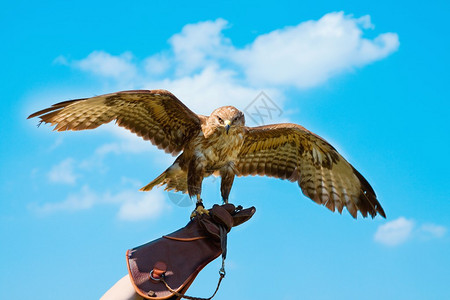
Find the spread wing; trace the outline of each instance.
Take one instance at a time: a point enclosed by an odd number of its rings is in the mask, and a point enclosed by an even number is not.
[[[319,204],[323,205],[332,211],[338,210],[340,214],[345,206],[351,215],[356,219],[358,209],[365,218],[369,213],[372,218],[378,213],[382,216],[386,217],[373,189],[364,177],[350,164],[328,143],[323,139],[300,126],[295,124],[278,124],[249,128],[236,165],[239,176],[254,175],[265,175],[298,182],[304,194]]]
[[[201,122],[199,117],[188,108],[170,92],[163,90],[135,90],[131,91],[125,91],[88,98],[67,101],[58,103],[48,108],[32,114],[27,118],[40,117],[41,121],[55,126],[54,131],[93,129],[115,120],[118,125],[127,129],[169,153],[176,154],[183,150],[185,143],[201,131]]]

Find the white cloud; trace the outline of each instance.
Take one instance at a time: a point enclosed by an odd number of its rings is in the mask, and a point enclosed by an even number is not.
[[[171,62],[169,58],[163,53],[158,53],[145,59],[143,63],[145,71],[151,75],[160,75],[164,73],[170,69]]]
[[[429,223],[420,226],[416,226],[416,224],[413,220],[409,220],[403,217],[399,217],[398,219],[391,221],[379,226],[374,236],[374,240],[382,244],[389,246],[396,246],[405,243],[405,242],[414,238],[419,238],[423,240],[428,240],[434,238],[441,238],[447,233],[447,228],[443,226]]]
[[[96,153],[102,155],[112,152],[117,154],[122,153],[140,153],[149,151],[153,151],[155,147],[148,141],[144,140],[140,137],[123,128],[118,126],[112,122],[110,124],[104,125],[100,128],[101,131],[106,132],[119,139],[119,143],[106,144],[96,150]]]
[[[135,154],[142,153],[148,153],[149,157],[152,157],[154,162],[167,167],[175,160],[175,158],[154,146],[149,140],[144,140],[140,137],[123,128],[111,123],[103,126],[99,129],[115,137],[113,142],[102,145],[96,149],[93,156],[85,161],[84,164],[87,168],[89,164],[94,165],[99,162],[101,162],[104,156],[110,154],[115,154],[117,155],[125,153],[131,153]]]
[[[356,19],[341,12],[327,14],[317,21],[309,21],[301,23],[293,27],[286,27],[257,37],[254,42],[244,49],[236,53],[236,59],[242,66],[244,71],[249,79],[256,84],[292,86],[299,88],[307,88],[316,86],[339,74],[383,58],[397,50],[399,44],[397,35],[393,33],[381,34],[373,40],[363,38],[363,29],[367,29],[372,27],[369,16]]]
[[[368,29],[373,29],[376,27],[372,24],[371,19],[371,18],[368,14],[357,19],[357,22],[363,27],[361,28]]]
[[[69,158],[64,160],[57,165],[53,166],[48,175],[49,180],[52,182],[58,183],[73,184],[76,182],[77,176],[74,172],[74,160],[71,158]]]
[[[283,91],[285,87],[306,88],[317,86],[332,77],[383,58],[395,51],[399,45],[397,33],[383,33],[372,39],[363,38],[364,31],[374,28],[369,16],[355,18],[342,12],[335,12],[324,15],[320,20],[309,20],[290,27],[285,27],[259,36],[245,47],[241,48],[233,46],[232,41],[222,33],[229,26],[226,20],[220,19],[185,25],[179,33],[175,34],[169,39],[170,49],[155,53],[150,53],[148,57],[141,60],[137,59],[129,52],[116,56],[103,51],[94,51],[84,59],[71,61],[62,56],[56,58],[55,62],[86,71],[106,80],[113,79],[117,81],[117,87],[156,89],[166,89],[171,91],[195,112],[208,115],[216,108],[223,105],[233,105],[244,110],[262,90],[285,112],[283,108],[284,96]],[[134,136],[128,133],[120,136],[121,141],[105,145],[98,149],[98,153],[142,152],[148,149],[150,143],[142,142]],[[269,122],[287,121],[288,117],[284,115]]]
[[[149,84],[144,86],[144,88],[151,88],[157,86],[171,91],[187,105],[191,109],[195,112],[208,115],[216,108],[225,105],[233,105],[243,110],[260,93],[259,89],[244,84],[236,79],[236,74],[234,71],[221,69],[217,66],[210,66],[203,69],[200,73],[190,76],[186,76],[174,79],[167,79]],[[282,107],[283,97],[280,91],[276,89],[268,89],[264,91],[275,101]]]
[[[152,191],[143,193],[142,197],[132,197],[133,195],[128,196],[128,195],[121,195],[123,196],[127,196],[126,199],[120,207],[118,214],[118,218],[122,220],[130,221],[134,221],[148,219],[152,219],[158,217],[162,212],[164,208],[168,208],[164,204],[164,200],[165,198],[161,191],[152,190]]]
[[[95,131],[108,135],[112,142],[102,144],[95,149],[91,149],[92,153],[91,155],[78,162],[74,162],[80,172],[94,172],[102,174],[106,174],[110,170],[109,165],[105,161],[108,155],[120,155],[129,153],[134,154],[141,154],[148,155],[149,160],[153,162],[154,166],[162,171],[175,161],[175,157],[157,148],[148,141],[144,140],[140,137],[123,128],[118,126],[112,122],[102,126]],[[137,160],[135,164],[140,164]],[[142,159],[141,155],[138,159]]]
[[[103,51],[94,51],[85,58],[81,60],[71,62],[72,66],[81,70],[92,73],[96,75],[108,78],[113,78],[122,80],[125,79],[130,79],[136,76],[137,72],[136,67],[132,61],[133,56],[130,52],[126,52],[118,56],[112,55]]]
[[[98,198],[96,194],[92,192],[88,186],[84,186],[80,192],[81,193],[69,195],[64,201],[58,202],[49,202],[39,205],[34,203],[31,208],[35,211],[40,214],[49,214],[58,212],[63,211],[75,211],[84,210],[92,208],[94,204],[98,202]]]
[[[386,223],[380,226],[379,227],[375,234],[374,239],[378,242],[388,246],[395,246],[403,243],[407,241],[411,237],[414,226],[414,222],[403,217],[397,219]]]
[[[231,45],[231,41],[222,34],[227,25],[227,21],[220,18],[214,21],[201,22],[194,24],[189,24],[184,26],[181,32],[172,36],[169,41],[172,46],[172,49],[176,63],[176,69],[177,73],[182,74],[190,73],[198,69],[209,65],[212,63],[216,63],[218,58],[227,57],[234,49]]]
[[[149,192],[140,192],[133,189],[129,189],[113,194],[109,192],[97,193],[88,186],[83,186],[80,192],[75,194],[69,195],[65,200],[58,202],[49,202],[41,204],[33,204],[29,207],[38,214],[45,215],[61,212],[73,212],[90,209],[95,206],[104,205],[114,205],[118,206],[118,211],[117,216],[120,220],[133,221],[148,219],[154,219],[159,217],[167,206],[165,204],[165,197],[162,190],[155,189]]]
[[[139,88],[145,87],[153,89],[165,86],[178,88],[177,93],[192,93],[191,87],[215,89],[215,94],[229,93],[228,89],[251,91],[271,88],[278,91],[284,87],[307,88],[318,86],[332,77],[384,58],[398,49],[399,43],[397,33],[381,33],[373,39],[363,38],[364,32],[374,28],[369,15],[358,18],[339,12],[334,12],[325,15],[318,20],[308,20],[297,25],[282,28],[260,35],[252,42],[242,48],[233,46],[231,40],[222,33],[229,26],[226,20],[220,19],[185,25],[180,33],[174,34],[169,40],[171,49],[151,54],[141,61],[133,60],[133,56],[130,52],[117,56],[101,51],[94,51],[86,58],[78,61],[68,62],[66,58],[60,57],[54,60],[105,78],[114,78],[121,82],[126,78],[132,78],[134,87]],[[221,79],[224,84],[204,85],[216,82]],[[163,74],[166,79],[155,79]],[[199,98],[204,89],[195,95]]]

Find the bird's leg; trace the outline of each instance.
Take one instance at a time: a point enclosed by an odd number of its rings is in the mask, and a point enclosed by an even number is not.
[[[228,203],[228,199],[235,175],[231,166],[226,166],[220,170],[221,180],[221,194],[223,201],[224,204]]]
[[[204,173],[204,165],[201,160],[192,159],[189,165],[188,172],[187,180],[188,186],[188,192],[191,197],[196,196],[197,200],[196,205],[196,209],[192,212],[191,217],[192,218],[198,215],[204,214],[204,213],[208,214],[210,212],[204,208],[201,197],[202,184]]]

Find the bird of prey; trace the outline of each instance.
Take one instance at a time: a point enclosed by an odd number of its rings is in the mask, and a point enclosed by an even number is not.
[[[39,117],[41,122],[53,124],[56,131],[94,129],[101,125],[113,121],[174,156],[181,153],[170,167],[140,190],[149,192],[153,187],[165,185],[165,190],[181,191],[197,198],[197,208],[202,209],[201,189],[203,179],[211,175],[219,175],[221,179],[221,195],[226,204],[235,176],[264,175],[296,182],[307,197],[331,210],[341,213],[344,207],[356,219],[358,210],[363,217],[380,215],[386,217],[374,191],[366,179],[331,146],[327,141],[299,125],[287,123],[252,127],[245,126],[244,113],[232,106],[220,107],[213,111],[210,116],[195,114],[171,93],[165,90],[131,90],[102,95],[88,98],[64,101],[30,115],[28,118]]]

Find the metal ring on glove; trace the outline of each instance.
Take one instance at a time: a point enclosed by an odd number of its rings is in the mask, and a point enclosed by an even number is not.
[[[161,277],[157,278],[156,279],[153,275],[154,269],[152,269],[149,274],[150,278],[155,281],[161,281],[161,278],[164,276],[162,275]]]

